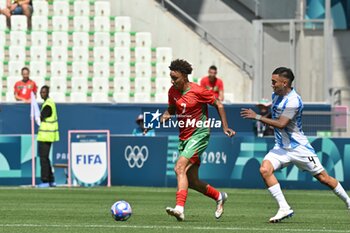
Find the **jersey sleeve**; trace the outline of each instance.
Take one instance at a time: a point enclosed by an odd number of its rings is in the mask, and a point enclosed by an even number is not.
[[[35,95],[37,92],[37,86],[35,82],[33,80],[33,91]]]
[[[215,103],[216,99],[215,95],[210,91],[204,88],[199,88],[197,94],[198,98],[198,102],[203,103],[209,104],[212,105]]]
[[[176,103],[174,99],[173,90],[171,87],[168,92],[168,105],[171,106],[176,106]]]
[[[295,115],[296,115],[299,110],[301,106],[297,98],[289,99],[281,115],[282,116],[284,116],[290,119],[293,119]]]
[[[224,89],[223,81],[220,79],[218,83],[218,87],[220,91],[223,91]]]

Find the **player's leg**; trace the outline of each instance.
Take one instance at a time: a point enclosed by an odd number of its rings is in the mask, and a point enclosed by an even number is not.
[[[334,178],[328,175],[328,174],[325,170],[320,173],[314,176],[317,179],[323,184],[328,186],[341,200],[343,200],[349,210],[350,210],[350,199],[348,195],[340,183]]]
[[[166,208],[166,212],[170,215],[176,217],[178,221],[183,221],[184,219],[184,207],[186,202],[188,191],[188,183],[187,174],[186,176],[187,171],[191,166],[192,165],[189,160],[189,159],[183,156],[179,156],[179,158],[176,164],[174,169],[176,174],[177,180],[176,204],[175,208],[168,207]]]
[[[216,201],[217,205],[215,213],[215,216],[217,219],[221,217],[224,211],[224,203],[226,202],[228,195],[224,192],[220,192],[216,189],[207,183],[200,180],[198,175],[199,165],[198,163],[194,163],[190,168],[187,173],[187,175],[189,183],[189,188],[193,189],[211,198]]]
[[[277,213],[274,217],[270,218],[269,222],[274,223],[279,222],[284,219],[293,216],[294,212],[293,211],[287,202],[282,191],[279,183],[274,174],[274,171],[284,167],[288,165],[290,161],[289,160],[285,150],[279,149],[273,149],[266,155],[264,159],[260,168],[260,173],[268,189],[272,196],[276,201],[278,203],[279,209]]]

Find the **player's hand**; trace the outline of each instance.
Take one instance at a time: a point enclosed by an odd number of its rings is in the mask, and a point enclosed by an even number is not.
[[[233,130],[229,128],[225,129],[224,130],[225,135],[229,136],[227,137],[231,137],[235,136],[236,132]]]
[[[256,115],[257,115],[252,109],[248,109],[242,108],[240,113],[241,117],[243,117],[245,119],[255,119]]]

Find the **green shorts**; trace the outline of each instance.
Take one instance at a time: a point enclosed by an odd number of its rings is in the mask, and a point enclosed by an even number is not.
[[[200,157],[207,147],[209,142],[209,137],[211,136],[207,133],[200,133],[194,135],[187,140],[181,141],[183,140],[180,140],[178,148],[179,152],[179,156],[182,156],[190,160],[191,163],[194,164],[200,165]]]

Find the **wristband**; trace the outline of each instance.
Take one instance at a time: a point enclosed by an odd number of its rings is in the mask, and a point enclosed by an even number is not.
[[[262,116],[259,114],[258,113],[255,117],[256,120],[261,120]]]

